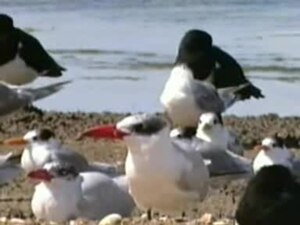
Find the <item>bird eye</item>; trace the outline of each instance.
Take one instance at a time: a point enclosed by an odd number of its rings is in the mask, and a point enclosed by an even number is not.
[[[36,137],[35,135],[32,139],[33,141],[37,141],[38,139],[37,135]]]
[[[217,124],[217,120],[215,118],[213,122],[215,124]]]
[[[58,172],[58,174],[62,176],[66,176],[68,173],[69,172],[65,169],[60,169]]]
[[[137,131],[142,131],[144,129],[144,125],[141,123],[137,124],[136,123],[133,127],[133,130],[139,132]]]

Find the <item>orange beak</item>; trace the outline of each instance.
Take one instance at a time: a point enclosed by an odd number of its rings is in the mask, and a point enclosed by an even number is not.
[[[15,146],[15,145],[19,146],[20,145],[24,145],[28,144],[28,142],[22,138],[9,138],[11,139],[7,139],[1,142],[3,145]]]

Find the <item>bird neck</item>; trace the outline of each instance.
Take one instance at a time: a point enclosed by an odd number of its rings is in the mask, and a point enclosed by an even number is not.
[[[60,142],[59,141],[50,139],[49,141],[37,141],[30,144],[31,148],[36,147],[42,147],[46,148],[50,150],[54,150],[54,149],[58,150],[60,145]]]
[[[228,136],[227,134],[222,127],[218,126],[213,127],[210,129],[202,129],[199,125],[196,133],[196,137],[203,140],[207,142],[210,142],[221,146],[227,148]]]
[[[162,130],[157,134],[150,136],[145,137],[139,136],[141,137],[136,137],[133,139],[127,141],[128,147],[129,152],[133,155],[136,156],[145,156],[149,157],[150,156],[161,155],[166,152],[169,151],[170,148],[169,148],[172,144],[170,136],[169,138],[170,129],[166,128]]]
[[[185,88],[189,86],[193,80],[193,75],[192,71],[188,68],[188,66],[184,64],[181,64],[176,66],[172,69],[171,74],[168,81],[167,80],[167,84],[172,85],[172,87]]]
[[[80,194],[81,190],[81,184],[82,180],[81,177],[78,176],[77,178],[68,180],[68,179],[59,178],[55,178],[50,181],[51,182],[42,181],[38,186],[42,187],[53,193],[57,194],[58,193],[64,194],[69,192],[75,194],[75,193]]]

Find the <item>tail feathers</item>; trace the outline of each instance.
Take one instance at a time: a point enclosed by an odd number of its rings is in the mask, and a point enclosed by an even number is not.
[[[58,66],[56,68],[50,69],[40,74],[41,76],[50,77],[58,77],[62,76],[62,72],[67,70],[64,67]]]
[[[242,88],[234,93],[237,95],[238,95],[240,100],[245,100],[250,98],[253,97],[257,99],[266,97],[263,95],[261,90],[253,85],[254,84],[248,83],[250,84],[243,88]]]
[[[65,81],[56,83],[42,87],[34,89],[32,88],[25,89],[25,91],[31,94],[33,102],[34,101],[35,101],[49,96],[59,91],[67,84],[71,83],[72,81],[68,80],[70,81]]]
[[[235,103],[239,98],[238,94],[237,93],[245,88],[251,84],[248,83],[247,83],[240,85],[231,87],[221,88],[217,89],[218,93],[224,104],[225,108],[226,109],[227,109]]]
[[[233,105],[237,100],[244,100],[249,99],[252,97],[257,98],[255,99],[264,98],[264,95],[260,92],[262,91],[250,83],[245,83],[240,85],[231,87],[221,88],[217,89],[219,95],[223,101],[226,109]]]

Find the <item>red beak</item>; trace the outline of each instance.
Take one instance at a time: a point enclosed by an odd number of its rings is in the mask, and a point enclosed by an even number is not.
[[[115,125],[102,125],[104,126],[100,126],[89,129],[85,131],[79,135],[79,138],[86,137],[91,137],[95,139],[102,139],[100,138],[107,139],[123,139],[124,136],[128,135],[128,133],[123,132],[117,129]]]
[[[35,180],[38,180],[50,182],[53,178],[53,177],[47,170],[41,169],[39,170],[33,171],[28,174],[28,177]]]

